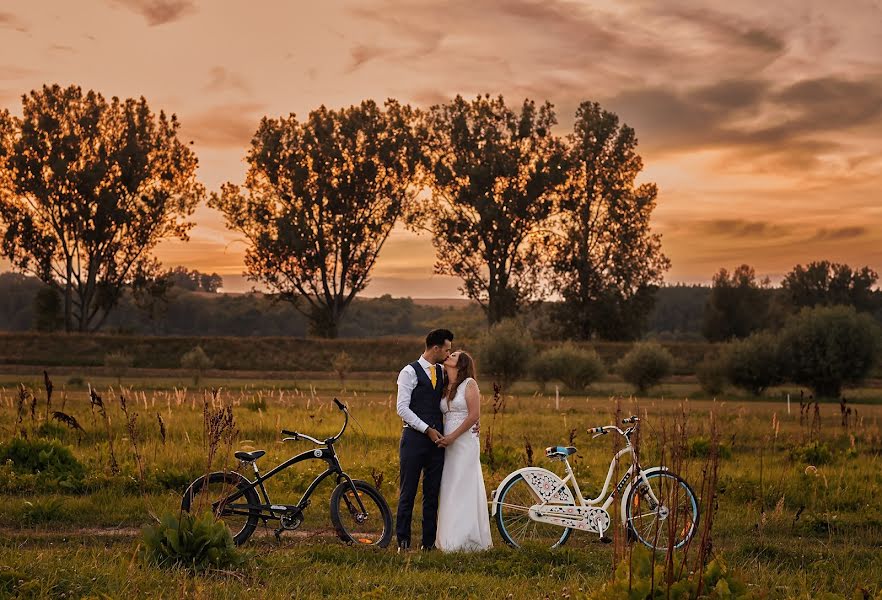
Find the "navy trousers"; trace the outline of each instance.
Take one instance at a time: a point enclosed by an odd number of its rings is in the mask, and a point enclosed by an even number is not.
[[[396,518],[396,535],[399,545],[404,542],[410,545],[413,508],[421,474],[423,479],[422,547],[434,547],[437,527],[437,517],[440,487],[444,461],[444,449],[436,446],[427,435],[410,428],[404,427],[400,444],[400,484],[399,499]]]

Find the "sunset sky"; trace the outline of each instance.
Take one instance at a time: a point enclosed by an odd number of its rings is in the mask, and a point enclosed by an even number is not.
[[[824,258],[882,271],[882,0],[815,1],[807,0],[712,2],[705,0],[582,2],[551,0],[358,1],[106,0],[78,1],[4,0],[0,5],[0,106],[20,115],[20,95],[45,83],[77,84],[109,96],[145,96],[153,109],[176,113],[200,160],[199,176],[210,191],[226,181],[242,183],[246,148],[261,116],[300,115],[322,104],[333,107],[389,97],[424,107],[457,95],[502,94],[514,106],[526,97],[555,104],[562,134],[570,130],[575,109],[584,99],[597,101],[636,129],[645,166],[641,181],[657,182],[660,196],[653,223],[673,264],[667,282],[707,282],[717,269],[747,263],[774,280],[797,264]],[[366,295],[457,296],[457,280],[432,275],[433,252],[429,240],[396,228],[381,255]],[[249,287],[242,279],[244,244],[225,228],[219,214],[203,206],[197,210],[190,243],[164,242],[157,254],[166,266],[181,265],[222,274],[230,291]]]

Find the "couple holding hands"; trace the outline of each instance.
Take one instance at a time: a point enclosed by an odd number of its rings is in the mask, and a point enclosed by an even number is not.
[[[480,397],[473,358],[463,350],[452,351],[453,333],[445,329],[436,329],[427,334],[424,353],[417,360],[402,369],[398,377],[397,412],[404,423],[399,449],[400,461],[400,490],[396,521],[396,534],[399,552],[411,547],[411,525],[414,502],[421,475],[423,483],[422,548],[428,550],[437,548],[443,551],[473,551],[492,547],[486,493],[481,467],[478,423],[480,412]]]

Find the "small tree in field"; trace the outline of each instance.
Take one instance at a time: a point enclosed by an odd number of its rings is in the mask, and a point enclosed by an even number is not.
[[[343,350],[333,357],[332,366],[338,377],[345,391],[346,379],[352,368],[353,362],[351,356]]]
[[[189,370],[193,373],[194,385],[198,385],[200,379],[205,370],[210,369],[213,365],[213,361],[204,351],[200,346],[196,346],[182,356],[180,363],[182,368]]]
[[[731,342],[723,353],[723,361],[727,378],[735,386],[746,390],[755,396],[759,396],[769,387],[782,381],[782,371],[779,341],[775,335],[769,332],[757,332],[744,339]]]
[[[792,382],[810,387],[818,397],[839,398],[843,385],[857,383],[866,377],[880,356],[879,326],[869,315],[859,313],[852,307],[836,306],[804,309],[786,323],[781,333],[781,351],[787,376]]]
[[[583,391],[603,376],[606,371],[605,365],[594,349],[581,348],[570,342],[544,351],[537,356],[533,369],[535,374],[540,374],[539,381],[555,379],[561,381],[570,391]]]
[[[104,365],[110,370],[112,375],[116,377],[119,386],[121,383],[121,379],[133,364],[133,357],[130,355],[122,351],[115,351],[105,355],[104,361]]]
[[[479,340],[478,366],[483,372],[491,374],[503,390],[508,390],[512,384],[526,375],[534,347],[530,333],[515,320],[507,319],[491,327]]]
[[[645,394],[648,389],[656,385],[663,379],[672,373],[674,359],[670,352],[658,344],[649,342],[642,342],[635,345],[617,364],[616,369],[627,383],[632,384],[638,393]]]

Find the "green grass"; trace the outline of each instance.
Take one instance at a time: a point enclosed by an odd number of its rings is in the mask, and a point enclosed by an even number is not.
[[[130,414],[136,412],[145,477],[141,482],[116,394],[105,389],[111,380],[92,380],[104,398],[111,420],[114,452],[122,473],[111,474],[107,433],[101,417],[91,411],[84,387],[66,388],[64,411],[77,419],[86,432],[73,432],[56,423],[44,426],[45,400],[36,375],[25,378],[39,396],[33,423],[28,411],[20,425],[16,421],[16,393],[11,380],[0,392],[0,442],[24,431],[33,438],[39,432],[68,446],[88,472],[77,490],[61,490],[36,475],[13,475],[9,466],[0,466],[0,588],[12,579],[23,597],[132,596],[231,598],[257,594],[263,597],[319,597],[342,593],[357,597],[576,597],[603,584],[612,574],[614,549],[578,531],[560,551],[506,549],[494,528],[494,550],[476,555],[409,554],[344,547],[331,533],[327,502],[334,483],[324,482],[308,507],[302,533],[285,535],[280,547],[261,529],[249,545],[252,559],[236,572],[199,574],[151,567],[139,559],[137,529],[151,522],[151,515],[178,507],[182,486],[206,470],[203,438],[202,391],[175,389],[171,379],[124,381]],[[821,404],[820,442],[829,453],[829,461],[814,465],[805,464],[813,434],[811,416],[801,422],[796,400],[788,416],[784,402],[728,396],[721,400],[683,399],[685,383],[662,387],[665,398],[619,400],[622,412],[645,416],[641,446],[644,465],[659,462],[659,440],[671,437],[684,413],[689,441],[709,437],[709,412],[715,412],[724,449],[719,469],[719,505],[713,533],[714,548],[757,589],[774,598],[812,598],[824,591],[846,593],[859,584],[875,590],[882,578],[882,501],[880,407],[863,403],[848,430],[840,425],[839,405]],[[331,379],[233,386],[234,380],[207,381],[223,385],[220,401],[233,406],[238,432],[233,449],[266,449],[267,455],[258,461],[263,471],[309,446],[305,443],[282,443],[279,428],[297,429],[321,438],[337,432],[342,417],[329,401],[335,394],[349,404],[356,419],[338,446],[342,466],[353,476],[370,481],[382,475],[381,490],[394,510],[397,498],[397,445],[401,427],[394,408],[394,389],[389,380],[375,378],[349,382],[346,394]],[[526,441],[533,447],[535,463],[560,472],[560,465],[544,460],[544,447],[569,443],[571,429],[580,452],[571,460],[586,496],[597,495],[616,441],[611,436],[592,441],[585,428],[612,423],[617,383],[607,382],[609,389],[578,396],[562,395],[556,408],[553,394],[537,394],[527,385],[516,387],[503,412],[493,417],[490,396],[483,398],[482,436],[493,430],[495,467],[483,458],[488,493],[511,471],[526,464]],[[319,470],[319,464],[306,463],[284,472],[267,484],[273,502],[294,503]],[[704,459],[698,442],[690,459],[678,469],[699,490]],[[57,381],[52,410],[61,410],[61,381]],[[215,465],[236,468],[236,462],[224,452]],[[160,438],[157,414],[165,421],[166,441]],[[420,511],[416,510],[414,537],[418,540]],[[107,534],[120,527],[123,535]]]

